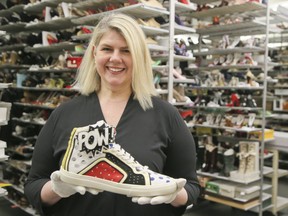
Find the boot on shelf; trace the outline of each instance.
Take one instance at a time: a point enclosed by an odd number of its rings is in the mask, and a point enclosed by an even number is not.
[[[205,154],[205,147],[203,145],[199,145],[197,151],[196,167],[197,170],[201,170],[204,164]]]
[[[214,172],[216,165],[217,167],[217,162],[216,157],[217,159],[217,146],[214,145],[212,141],[212,137],[210,136],[208,136],[204,138],[203,143],[205,147],[205,154],[204,163],[202,169],[203,172]],[[216,162],[214,161],[216,160]]]
[[[202,171],[205,172],[209,172],[211,165],[211,152],[209,152],[205,147],[204,154],[204,162],[202,166]]]
[[[239,153],[237,155],[239,158],[239,166],[238,171],[240,174],[244,174],[246,171],[247,160],[248,152],[248,143],[240,143],[239,149]]]
[[[209,172],[212,173],[218,172],[217,161],[218,147],[216,146],[214,146],[213,150],[210,152],[211,156],[211,161],[210,168]]]
[[[256,148],[257,150],[256,145],[255,143],[248,143],[247,145],[247,149],[248,153],[246,154],[248,154],[246,167],[246,171],[247,175],[248,173],[252,173],[256,171],[256,153],[257,155]]]
[[[223,156],[224,166],[224,170],[223,172],[224,176],[228,177],[230,176],[230,172],[234,170],[235,155],[234,150],[230,148],[231,149],[229,149],[225,151]]]

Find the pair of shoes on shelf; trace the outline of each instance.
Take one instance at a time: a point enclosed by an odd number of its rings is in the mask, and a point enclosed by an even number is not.
[[[176,86],[174,86],[173,91],[173,98],[174,98],[176,102],[181,102],[190,103],[188,104],[192,105],[194,104],[191,99],[187,96],[185,94],[185,87],[180,85]]]

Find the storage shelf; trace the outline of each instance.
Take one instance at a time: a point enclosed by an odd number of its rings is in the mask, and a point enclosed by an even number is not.
[[[11,33],[19,33],[25,30],[26,23],[20,22],[18,23],[9,24],[5,25],[1,25],[0,28],[1,31],[5,31]]]
[[[262,86],[257,87],[241,86],[190,86],[187,88],[196,89],[213,89],[218,90],[216,89],[230,90],[228,89],[237,90],[247,90],[251,91],[262,90],[265,88]],[[178,82],[177,79],[175,80],[176,84]],[[180,80],[179,82],[181,82]]]
[[[14,11],[15,12],[18,13],[23,11],[24,5],[25,4],[18,4],[11,7],[12,8],[4,9],[0,10],[0,17],[7,17],[12,15]]]
[[[278,196],[277,199],[277,203],[276,210],[277,212],[282,210],[288,207],[288,198],[286,197],[282,197]],[[273,209],[269,208],[269,212],[270,211]]]
[[[167,51],[168,53],[168,47],[164,46],[161,46],[152,44],[148,44],[148,47],[150,51]]]
[[[25,65],[20,65],[6,64],[2,64],[1,66],[0,64],[0,69],[12,69],[10,70],[14,69],[15,70],[27,69],[31,66]]]
[[[235,47],[235,48],[228,49],[230,48],[224,49],[220,49],[216,48],[214,49],[210,49],[207,51],[194,52],[193,55],[194,56],[198,56],[215,55],[224,55],[236,53],[247,53],[264,52],[265,50],[266,49],[259,47]]]
[[[14,132],[12,132],[13,137],[17,138],[24,141],[36,140],[37,138],[37,136],[27,137],[25,137],[18,135]]]
[[[25,30],[30,31],[54,31],[66,29],[71,28],[72,28],[77,25],[71,21],[76,18],[75,17],[72,17],[68,18],[60,18],[53,20],[52,20],[45,22],[40,21],[37,23],[30,23],[25,26]]]
[[[126,1],[124,0],[107,0],[103,1],[95,0],[87,0],[85,1],[77,2],[73,4],[73,8],[74,7],[81,10],[96,9],[107,6],[107,5],[112,4],[114,5],[118,3],[123,3]]]
[[[168,94],[168,90],[164,89],[156,89],[157,93],[161,95],[164,94]]]
[[[278,174],[278,178],[280,178],[288,175],[288,170],[280,169],[279,168],[277,172],[278,172],[277,176]],[[267,174],[265,174],[265,176],[271,178],[273,177],[273,173],[274,171],[272,167],[265,167],[265,169],[271,171]]]
[[[266,202],[265,201],[269,203],[271,202],[268,200],[271,200],[271,195],[269,194],[263,193],[263,200],[262,198],[263,202],[262,203]],[[266,211],[274,206],[272,205],[274,204],[269,204],[267,205],[262,207],[262,212],[265,211]],[[247,210],[258,213],[260,210],[259,205],[256,206],[250,209]]]
[[[196,33],[203,35],[208,35],[209,37],[219,35],[229,34],[230,38],[231,36],[242,35],[261,34],[265,33],[266,26],[263,24],[256,21],[249,21],[247,22],[243,22],[230,24],[222,25],[215,25],[198,29],[196,29]]]
[[[13,45],[5,45],[0,47],[0,52],[11,51],[15,51],[23,49],[28,45],[26,44],[15,44]]]
[[[193,79],[173,79],[173,82],[176,83],[180,83],[191,84],[195,84],[195,80]],[[164,77],[160,79],[160,82],[163,83],[168,83],[169,80],[168,77]]]
[[[263,67],[264,66],[256,65],[258,66],[252,65],[228,65],[224,66],[220,65],[215,65],[217,66],[207,66],[195,67],[191,68],[189,67],[186,69],[191,71],[204,70],[214,70],[219,69],[217,70],[228,69],[239,69],[237,70],[244,69],[262,69]],[[242,71],[246,73],[248,71]],[[236,71],[237,73],[240,71]]]
[[[190,27],[182,26],[176,23],[174,25],[174,34],[177,35],[187,34],[196,33],[196,29]],[[164,24],[160,26],[163,28],[168,30],[166,31],[168,31],[170,27],[169,28],[169,24]]]
[[[78,43],[67,42],[64,42],[60,43],[56,43],[48,46],[30,47],[25,48],[26,51],[31,52],[63,52],[63,50],[68,50],[72,51],[74,50],[76,45],[78,45]]]
[[[159,70],[161,71],[164,70],[164,71],[168,70],[168,65],[159,65],[153,66],[152,64],[152,69],[158,71],[156,70],[160,71]]]
[[[262,4],[254,2],[248,2],[243,4],[237,5],[226,6],[214,8],[197,12],[191,13],[190,16],[197,19],[203,19],[212,17],[217,16],[223,16],[228,14],[241,13],[245,13],[258,11],[259,16],[263,16],[263,13],[259,13],[262,12],[266,12],[266,6]]]
[[[242,132],[248,132],[246,133],[252,132],[261,131],[261,128],[250,128],[246,127],[240,128],[227,127],[215,125],[208,125],[198,124],[194,124],[194,127],[199,127],[214,128],[221,129],[232,130]]]
[[[90,39],[92,35],[92,33],[88,33],[90,34],[75,35],[74,34],[71,38],[73,39],[71,40],[77,40],[86,41],[90,40]]]
[[[47,88],[42,87],[44,88],[38,87],[17,87],[15,86],[10,88],[22,90],[37,91],[47,91],[62,92],[74,92],[79,90],[68,88],[51,88],[45,87]]]
[[[190,106],[191,109],[198,109],[215,110],[225,110],[227,112],[232,110],[236,110],[251,111],[259,111],[262,109],[258,107],[254,108],[250,107],[234,107],[220,106],[218,107],[214,106],[216,107],[202,106]]]
[[[146,36],[153,36],[168,35],[169,33],[169,31],[167,29],[159,28],[152,27],[148,26],[140,25],[141,29],[142,29]]]
[[[169,15],[169,12],[165,10],[158,9],[154,7],[150,7],[142,3],[138,3],[140,4],[137,4],[121,8],[113,10],[112,11],[113,12],[120,12],[125,13],[132,16],[137,17],[142,19],[155,17],[165,15]],[[84,17],[73,19],[72,22],[79,25],[88,25],[90,24],[95,25],[100,18],[107,14],[111,13],[111,11],[106,11],[102,13],[89,15]]]
[[[173,55],[174,61],[195,61],[195,58],[193,57],[182,56],[178,55],[174,55],[174,57]],[[158,56],[152,55],[151,57],[156,60],[168,61],[168,54],[164,55],[156,55]]]
[[[180,14],[184,12],[191,12],[195,11],[196,8],[190,5],[184,4],[180,2],[175,1],[175,10],[177,14]]]
[[[37,122],[33,120],[23,120],[19,118],[13,117],[12,120],[15,121],[27,124],[31,124],[43,126],[45,123],[43,123]]]
[[[35,14],[35,13],[37,14],[42,12],[45,7],[57,7],[57,5],[61,2],[58,0],[45,0],[47,1],[36,2],[32,4],[28,4],[24,7],[24,11],[26,11],[28,13]]]
[[[174,60],[177,61],[195,61],[195,58],[193,57],[184,56],[178,55],[174,55]]]
[[[64,2],[61,0],[44,0],[40,2],[31,3],[24,6],[24,11],[31,14],[37,14],[42,13],[43,9],[45,9],[45,7],[51,7],[55,8],[56,7],[62,2]],[[65,2],[73,2],[71,3],[78,1],[76,0],[65,0]]]
[[[52,107],[41,105],[43,106],[39,105],[36,105],[27,103],[13,102],[14,106],[15,105],[26,107],[31,107],[45,109],[53,110],[57,107]]]
[[[190,0],[190,2],[202,5],[202,4],[206,4],[210,3],[217,2],[217,0]]]
[[[208,195],[205,195],[205,199],[207,199],[207,200],[222,204],[236,208],[240,209],[245,210],[245,211],[250,210],[255,207],[259,206],[260,202],[260,200],[258,199],[253,200],[246,203],[237,202],[230,199],[225,199],[225,198]],[[263,202],[266,200],[271,199],[271,195],[267,194],[263,194]]]
[[[231,198],[224,196],[220,194],[215,193],[215,192],[206,191],[204,192],[208,195],[214,196],[225,199],[229,198],[232,201],[240,202],[240,206],[242,202],[242,204],[244,204],[249,202],[253,200],[255,200],[255,198],[243,198],[245,197],[241,198],[237,197]],[[271,188],[272,186],[268,184],[263,184],[261,191],[262,190],[267,190]],[[252,184],[255,185],[252,187],[257,187],[259,188],[254,191],[258,191],[260,190],[260,186],[256,186],[258,185],[257,182]],[[237,185],[239,184],[235,184],[235,186]]]
[[[247,179],[246,181],[244,180],[231,178],[231,177],[220,176],[219,173],[211,173],[199,171],[197,171],[197,173],[198,175],[212,177],[212,178],[224,180],[237,183],[245,184],[249,184],[254,182],[260,180],[260,177]]]
[[[146,36],[154,36],[167,35],[169,34],[169,30],[161,28],[157,28],[149,26],[140,25],[141,29],[142,29]],[[75,40],[84,40],[86,41],[90,39],[92,35],[92,33],[90,34],[76,35],[72,36],[72,39]]]
[[[63,68],[65,69],[52,69],[54,68],[48,69],[41,68],[37,69],[32,69],[32,70],[30,69],[25,72],[34,73],[67,73],[71,72],[73,73],[77,72],[77,69]]]

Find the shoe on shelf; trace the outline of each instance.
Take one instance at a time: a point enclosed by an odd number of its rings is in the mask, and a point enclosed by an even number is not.
[[[146,44],[149,45],[158,45],[158,42],[152,38],[151,37],[147,37],[146,40]]]
[[[78,128],[74,128],[71,134],[68,146],[61,167],[61,180],[68,183],[98,189],[129,196],[156,196],[170,194],[177,190],[177,186],[176,179],[151,171],[147,166],[143,166],[138,162],[118,144],[114,143],[115,136],[116,132],[115,128],[108,125],[103,121],[99,121],[95,124]],[[184,183],[187,180],[183,179]]]
[[[154,18],[151,18],[146,21],[147,25],[151,27],[160,28],[161,26],[161,24],[157,22]]]
[[[161,3],[159,1],[155,0],[139,0],[140,3],[144,3],[145,5],[159,8],[165,9]]]

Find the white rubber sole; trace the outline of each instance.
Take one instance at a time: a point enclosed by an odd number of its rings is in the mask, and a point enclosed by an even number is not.
[[[170,183],[165,183],[165,185],[151,185],[147,186],[139,185],[135,185],[119,183],[94,177],[81,175],[69,172],[65,170],[61,167],[60,171],[61,175],[60,176],[61,180],[67,183],[71,184],[76,185],[103,190],[111,192],[125,195],[131,197],[154,196],[158,196],[170,194],[177,190],[177,185],[175,181],[173,181]]]

